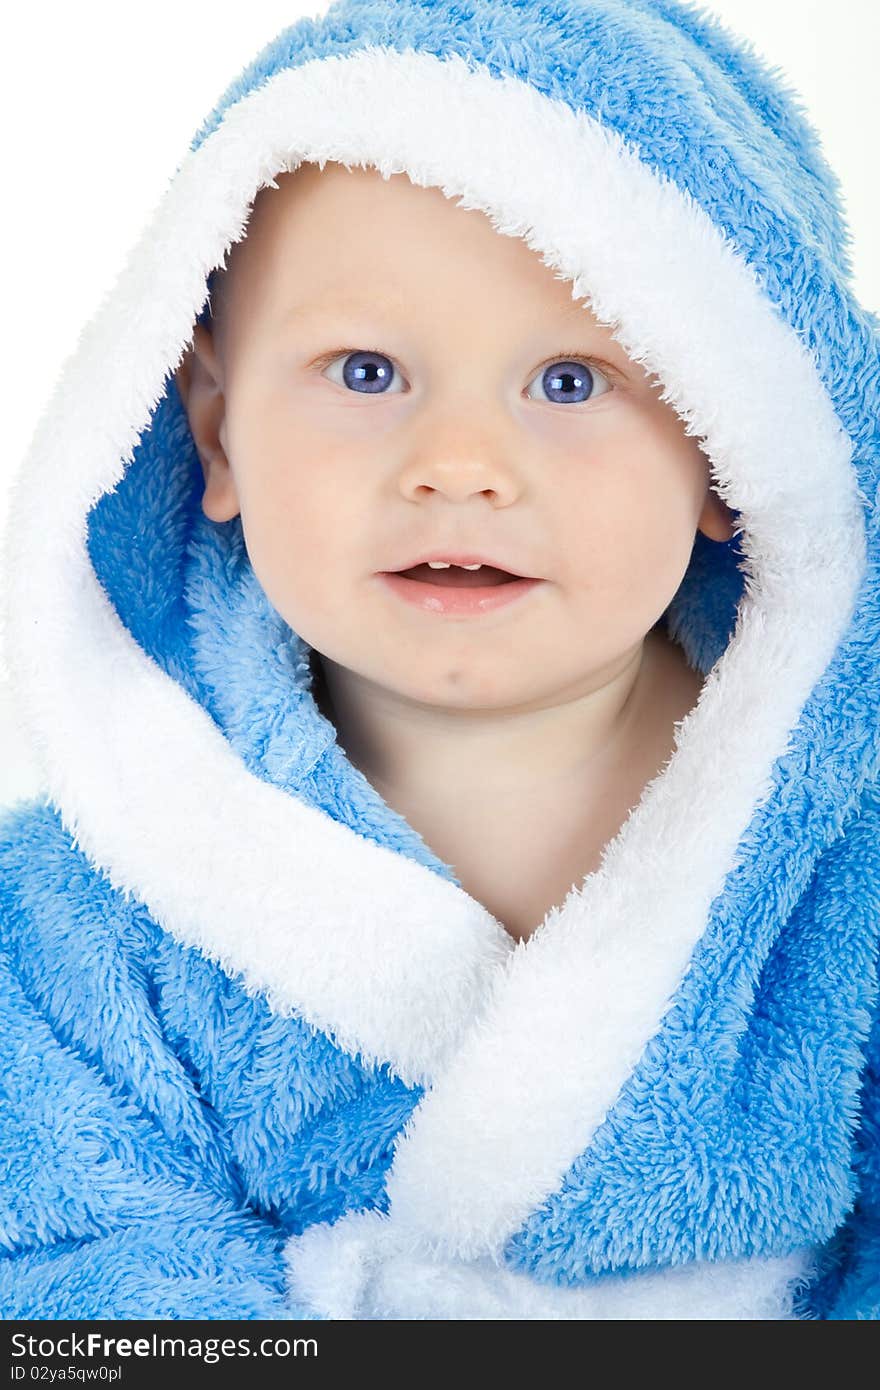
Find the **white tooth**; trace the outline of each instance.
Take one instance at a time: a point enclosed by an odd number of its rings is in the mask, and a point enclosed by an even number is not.
[[[481,562],[476,564],[468,565],[464,565],[460,566],[461,568],[472,571],[476,570],[482,567]]]
[[[434,569],[448,568],[452,566],[446,562],[440,562],[437,561],[433,562],[427,562],[429,567]]]

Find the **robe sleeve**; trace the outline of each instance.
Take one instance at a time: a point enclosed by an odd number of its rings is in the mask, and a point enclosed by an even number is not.
[[[309,1317],[286,1298],[282,1234],[235,1198],[216,1170],[206,1163],[202,1181],[193,1154],[182,1154],[136,1101],[138,1060],[131,1058],[131,1086],[102,1074],[100,1068],[62,1041],[15,974],[9,954],[0,950],[0,1314],[3,1318],[72,1319],[271,1319]]]
[[[837,1243],[841,1270],[836,1289],[830,1298],[824,1316],[828,1320],[880,1320],[880,1015],[875,1019],[867,1050],[867,1061],[862,1093],[860,1123],[856,1141],[856,1165],[859,1177],[858,1193],[854,1206]]]

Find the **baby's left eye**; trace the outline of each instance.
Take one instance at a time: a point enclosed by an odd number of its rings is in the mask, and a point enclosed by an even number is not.
[[[579,404],[603,394],[612,388],[606,377],[594,366],[589,366],[585,363],[568,359],[558,359],[540,370],[528,385],[538,380],[552,403]]]

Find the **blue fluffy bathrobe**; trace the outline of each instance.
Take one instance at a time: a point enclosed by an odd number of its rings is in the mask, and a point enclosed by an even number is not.
[[[877,1010],[880,909],[879,323],[855,301],[838,185],[794,96],[752,51],[704,12],[672,0],[346,0],[283,31],[234,82],[192,142],[141,240],[71,357],[16,478],[3,549],[4,658],[45,779],[45,795],[9,809],[0,823],[1,1309],[6,1318],[865,1319],[880,1317],[880,1045]],[[688,571],[663,620],[706,683],[669,759],[586,878],[518,944],[351,763],[314,698],[309,648],[274,611],[253,574],[238,520],[215,524],[200,511],[204,479],[173,375],[259,189],[304,159],[403,172],[528,242],[650,373],[710,459],[716,488],[738,517],[732,541],[696,539]]]

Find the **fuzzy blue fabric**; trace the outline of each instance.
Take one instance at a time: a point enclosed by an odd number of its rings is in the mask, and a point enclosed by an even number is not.
[[[282,69],[376,45],[463,56],[591,114],[636,146],[644,163],[688,193],[728,235],[810,354],[853,448],[853,465],[865,495],[870,569],[848,634],[774,768],[774,796],[756,810],[745,843],[762,851],[726,883],[675,998],[609,1114],[556,1191],[506,1244],[505,1260],[545,1285],[578,1286],[596,1275],[814,1247],[818,1272],[797,1296],[800,1319],[880,1318],[880,1024],[877,1020],[880,853],[878,595],[878,325],[848,294],[849,242],[836,183],[794,98],[756,57],[705,13],[672,0],[397,0],[346,0],[283,31],[233,82],[192,142],[196,150],[233,106]],[[284,1242],[314,1224],[386,1205],[385,1178],[398,1136],[423,1093],[383,1067],[370,1066],[297,1017],[280,1017],[239,979],[159,927],[142,905],[116,891],[65,830],[56,805],[38,799],[14,808],[0,824],[0,1036],[3,1100],[0,1116],[0,1310],[5,1318],[283,1318],[316,1315],[291,1301],[284,1272]],[[101,584],[135,642],[204,709],[251,773],[369,839],[456,883],[455,874],[348,760],[314,698],[308,648],[273,609],[252,571],[239,520],[214,524],[200,511],[204,477],[172,376],[120,484],[89,513],[88,553]],[[694,665],[707,672],[729,643],[743,589],[740,542],[712,543],[698,533],[690,566],[665,620]]]

